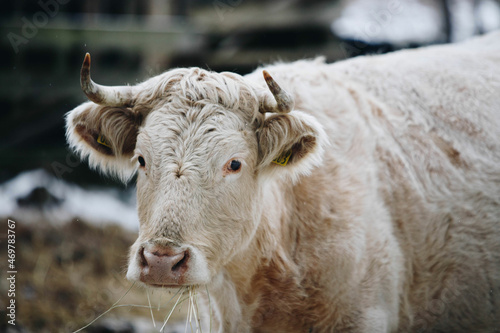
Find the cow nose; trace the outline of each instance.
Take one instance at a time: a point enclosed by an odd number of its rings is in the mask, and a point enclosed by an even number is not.
[[[166,246],[155,246],[142,248],[140,253],[141,261],[141,271],[140,280],[145,283],[157,286],[162,286],[179,285],[183,284],[184,276],[188,268],[189,255],[189,251],[176,251],[170,247]]]

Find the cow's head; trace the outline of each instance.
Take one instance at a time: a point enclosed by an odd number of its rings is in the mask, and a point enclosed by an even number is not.
[[[265,184],[282,177],[294,182],[320,162],[325,138],[322,128],[314,118],[293,109],[293,98],[281,88],[265,70],[261,86],[233,73],[215,73],[196,68],[172,70],[135,86],[106,87],[95,84],[90,78],[90,57],[87,53],[81,72],[82,89],[91,101],[83,104],[67,114],[67,137],[72,148],[89,161],[90,165],[108,174],[115,174],[126,181],[137,172],[137,199],[140,224],[139,237],[131,249],[127,278],[153,285],[171,286],[208,283],[231,259],[234,255],[249,245],[260,223],[262,211],[262,194]]]

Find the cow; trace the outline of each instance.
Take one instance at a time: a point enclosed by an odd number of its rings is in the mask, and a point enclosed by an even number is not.
[[[67,140],[74,151],[100,171],[126,181],[137,174],[138,239],[130,249],[127,278],[146,286],[172,288],[197,286],[209,306],[213,332],[500,332],[500,32],[454,45],[440,45],[382,55],[361,57],[328,64],[321,58],[269,65],[244,76],[228,72],[217,73],[198,68],[177,68],[133,86],[101,86],[90,79],[90,57],[87,53],[81,71],[81,86],[89,100],[67,114]]]

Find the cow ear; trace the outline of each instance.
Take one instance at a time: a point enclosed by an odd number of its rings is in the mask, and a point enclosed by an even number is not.
[[[259,170],[261,174],[270,175],[278,175],[287,177],[295,182],[301,175],[309,174],[314,167],[322,163],[324,148],[328,143],[326,135],[322,127],[315,118],[300,111],[293,111],[286,114],[272,114],[265,119],[261,128],[257,131],[259,146]]]
[[[67,139],[72,149],[79,154],[82,159],[88,158],[90,166],[97,169],[106,174],[116,176],[125,182],[133,175],[136,169],[136,163],[131,160],[135,148],[138,130],[143,120],[143,115],[125,107],[121,107],[101,106],[92,102],[88,102],[79,106],[67,114],[66,119],[66,133]]]

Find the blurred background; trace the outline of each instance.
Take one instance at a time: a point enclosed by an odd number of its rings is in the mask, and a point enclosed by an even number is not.
[[[0,189],[0,266],[2,277],[0,281],[0,332],[73,332],[105,311],[127,291],[130,285],[124,278],[128,248],[135,239],[138,227],[136,214],[133,181],[126,186],[93,172],[66,148],[64,114],[86,100],[79,86],[79,71],[85,52],[91,52],[93,80],[104,85],[134,84],[174,67],[196,66],[215,71],[231,71],[244,75],[263,64],[279,61],[290,61],[324,55],[329,63],[348,58],[434,44],[457,42],[500,28],[500,2],[496,0],[232,0],[19,0],[3,2],[0,14]],[[135,307],[122,307],[111,312],[88,328],[86,332],[158,332],[153,326],[150,311]],[[7,218],[16,221],[16,326],[7,325],[8,283],[4,276],[7,271]],[[148,304],[146,291],[133,287],[123,303]],[[184,318],[182,309],[165,331],[185,330],[174,323]],[[164,291],[150,296],[159,304],[168,299]],[[166,312],[162,310],[156,319],[160,323]]]

